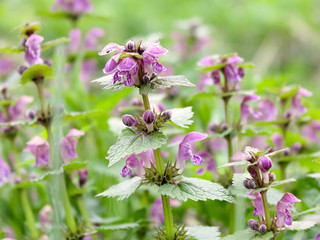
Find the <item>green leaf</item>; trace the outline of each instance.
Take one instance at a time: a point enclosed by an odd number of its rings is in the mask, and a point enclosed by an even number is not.
[[[41,77],[48,78],[52,78],[53,76],[53,69],[47,65],[45,64],[37,64],[35,65],[34,65],[25,71],[24,72],[21,79],[21,83],[24,84],[36,78]]]
[[[103,89],[115,91],[122,91],[122,90],[127,87],[121,82],[117,82],[112,84],[113,79],[113,75],[111,74],[112,75],[107,75],[103,77],[94,80],[91,82],[97,83],[103,86],[104,86]]]
[[[247,230],[238,231],[235,233],[222,238],[222,240],[233,240],[237,239],[242,240],[242,239],[259,240],[268,240],[272,238],[274,236],[272,232],[268,232],[262,235],[253,230],[249,229],[245,229]]]
[[[247,161],[238,161],[234,162],[231,162],[220,166],[217,168],[231,167],[236,166],[240,166],[249,165],[249,162]]]
[[[199,226],[196,226],[192,227],[188,227],[184,228],[186,229],[189,236],[198,240],[216,240],[220,239],[220,235],[219,228],[217,227]]]
[[[95,117],[106,116],[107,114],[107,112],[102,110],[89,110],[91,111],[75,112],[65,112],[64,115],[66,121],[72,121],[70,120],[81,119],[91,117]]]
[[[185,76],[181,75],[176,75],[174,76],[159,76],[151,80],[149,83],[142,85],[140,89],[139,90],[140,94],[147,94],[151,92],[156,92],[160,89],[170,88],[170,87],[174,86],[178,86],[195,87],[195,85],[188,80]]]
[[[29,35],[26,33],[30,32],[34,32],[33,33],[40,31],[41,27],[41,23],[39,22],[31,22],[33,23],[29,23],[22,25],[21,25],[13,29],[13,31],[17,30],[21,30],[20,36]]]
[[[32,119],[34,120],[28,121],[22,121],[6,122],[2,122],[0,123],[0,127],[7,127],[22,126],[30,126],[36,124],[37,120],[37,118]]]
[[[63,168],[64,170],[67,174],[75,170],[77,170],[82,169],[86,167],[88,163],[87,162],[83,162],[76,161],[63,165]]]
[[[228,190],[224,188],[219,184],[215,183],[205,180],[196,178],[192,178],[182,177],[182,179],[177,185],[171,184],[165,184],[160,186],[159,190],[160,194],[169,196],[170,198],[175,199],[182,201],[186,201],[189,199],[196,201],[201,200],[206,201],[207,199],[214,200],[229,201],[227,202],[235,203],[235,201]]]
[[[51,41],[49,41],[41,45],[42,50],[45,50],[50,48],[58,44],[68,42],[71,40],[68,38],[59,38]]]
[[[222,69],[226,64],[227,63],[219,63],[221,64],[216,64],[212,66],[207,66],[200,69],[203,71],[213,71],[218,69]]]
[[[193,101],[197,99],[206,98],[211,98],[215,96],[218,96],[214,93],[208,93],[204,92],[200,92],[196,94],[191,97],[188,101],[188,102]]]
[[[257,91],[253,90],[243,90],[241,91],[233,91],[225,93],[218,95],[221,97],[233,96],[238,95],[248,95],[253,94]]]
[[[111,225],[95,227],[95,230],[99,232],[110,231],[121,230],[125,230],[129,229],[138,228],[140,225],[137,223],[123,223],[121,224]]]
[[[24,51],[24,49],[19,47],[2,47],[4,48],[0,48],[0,53],[10,53],[8,54],[13,53],[20,53]]]
[[[171,118],[170,121],[179,126],[184,128],[188,128],[187,124],[188,125],[191,125],[193,122],[194,121],[190,119],[192,118],[194,114],[192,111],[192,107],[187,107],[183,108],[177,108],[167,110],[172,112]]]
[[[283,99],[287,99],[291,98],[299,91],[299,87],[294,87],[296,88],[292,88],[292,89],[281,94],[280,93],[280,98]]]
[[[118,184],[111,187],[105,191],[95,196],[100,197],[118,197],[118,200],[122,200],[127,198],[131,196],[138,188],[142,182],[142,180],[141,178],[136,176],[137,177],[132,178]]]
[[[130,129],[126,127],[118,138],[116,143],[110,147],[108,151],[109,167],[121,160],[123,158],[134,153],[137,154],[144,152],[150,149],[150,148],[155,149],[159,148],[168,141],[166,137],[162,132],[155,132],[149,135],[146,135],[142,133],[137,133]]]
[[[314,226],[317,223],[314,221],[309,221],[305,220],[307,221],[294,221],[293,220],[292,225],[284,227],[288,230],[293,230],[291,231],[298,230],[296,231],[304,230],[308,229]]]

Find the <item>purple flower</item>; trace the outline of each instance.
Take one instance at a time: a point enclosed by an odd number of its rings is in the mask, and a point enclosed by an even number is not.
[[[267,99],[263,99],[258,105],[259,113],[260,111],[261,115],[259,118],[260,120],[267,121],[273,121],[277,119],[278,112],[277,108],[271,101]]]
[[[199,165],[203,163],[203,158],[198,155],[194,154],[193,155],[191,143],[195,141],[199,141],[205,139],[207,136],[207,134],[204,134],[196,132],[192,132],[187,134],[179,145],[179,149],[177,158],[175,166],[179,169],[180,174],[182,172],[185,166],[185,161],[190,158],[191,158],[191,160],[194,164]]]
[[[254,197],[254,198],[251,203],[255,208],[253,214],[253,216],[258,216],[260,220],[260,221],[265,218],[265,214],[263,204],[262,197],[260,193],[259,192],[255,193],[254,194],[252,189],[247,195],[250,196]]]
[[[8,110],[10,118],[11,121],[15,121],[19,119],[19,118],[23,113],[25,111],[26,105],[32,102],[33,102],[33,97],[27,96],[21,96],[18,100],[15,105],[13,105],[9,106]]]
[[[283,138],[280,134],[276,132],[277,133],[274,133],[271,137],[271,139],[274,145],[275,145],[275,149],[273,150],[280,150],[282,147]]]
[[[143,115],[143,119],[146,124],[153,124],[155,120],[155,116],[153,112],[150,110],[146,110],[148,111],[145,111]]]
[[[87,59],[83,61],[81,68],[80,77],[86,89],[89,90],[89,83],[92,75],[96,72],[97,68],[97,63],[95,60],[91,59]]]
[[[246,95],[241,103],[241,121],[244,125],[246,123],[249,116],[253,116],[253,117],[257,118],[261,117],[261,113],[258,111],[254,111],[252,106],[247,104],[247,102],[252,101],[256,101],[260,100],[260,97],[256,95],[252,94],[253,95]]]
[[[46,232],[47,228],[48,225],[52,225],[52,222],[50,218],[50,215],[53,214],[53,211],[50,205],[46,205],[40,210],[39,214],[39,218],[41,226],[43,232]]]
[[[129,127],[131,127],[137,125],[137,121],[132,115],[126,114],[122,116],[122,120],[123,124]]]
[[[319,233],[314,240],[320,240],[320,233]]]
[[[131,169],[130,169],[126,166],[125,165],[120,174],[123,178],[124,178],[131,175],[132,173]]]
[[[161,198],[157,198],[154,202],[151,207],[150,213],[150,217],[155,223],[159,225],[160,224],[164,222],[164,215],[162,203],[162,199]],[[179,201],[172,199],[170,199],[170,203],[171,207],[177,207],[181,205]]]
[[[163,72],[166,69],[158,62],[159,55],[163,55],[167,53],[167,50],[160,45],[159,42],[152,42],[148,44],[143,44],[135,45],[131,40],[124,46],[120,46],[114,43],[110,43],[104,47],[104,49],[98,55],[105,55],[110,53],[115,52],[111,58],[106,64],[104,70],[103,70],[105,74],[113,74],[113,79],[112,83],[121,82],[126,86],[135,86],[133,85],[138,84],[143,80],[138,78],[146,75],[150,78]],[[123,53],[127,53],[127,56],[122,59],[120,57]]]
[[[65,162],[71,162],[69,161],[73,158],[78,158],[78,156],[76,152],[76,147],[78,143],[78,140],[77,140],[79,137],[84,135],[84,132],[80,130],[75,129],[71,129],[67,135],[66,137],[61,140],[60,145],[61,155]]]
[[[230,158],[231,162],[235,162],[242,161],[245,159],[246,159],[246,155],[244,153],[240,152],[236,152],[231,158],[231,160]],[[242,166],[238,166],[238,167],[233,166],[232,168],[232,172],[235,173],[243,173],[243,168]]]
[[[0,77],[4,76],[8,74],[12,71],[14,66],[13,61],[8,58],[4,57],[0,57]]]
[[[10,167],[0,156],[0,185],[7,181],[11,176],[11,172]]]
[[[85,38],[84,47],[89,50],[94,50],[98,47],[98,43],[97,39],[103,36],[104,35],[104,31],[100,28],[92,28],[87,34]]]
[[[292,99],[291,106],[291,108],[295,110],[301,114],[302,114],[308,111],[307,110],[302,104],[301,96],[302,97],[308,97],[312,96],[312,92],[309,91],[303,88],[299,88],[298,92],[296,93]]]
[[[35,165],[36,167],[43,166],[47,166],[50,160],[50,149],[49,145],[45,140],[38,136],[36,136],[31,139],[31,140],[27,142],[27,147],[23,150],[26,151],[31,151],[31,152],[36,159],[36,163]]]
[[[58,11],[56,10],[60,8],[64,11],[71,14],[76,15],[80,15],[91,11],[92,10],[92,6],[90,2],[90,0],[56,0],[56,2],[52,9],[54,11]]]
[[[75,28],[69,32],[69,34],[70,42],[68,47],[68,51],[71,53],[75,53],[78,52],[79,49],[81,44],[81,31],[79,29]]]
[[[206,151],[200,151],[202,152],[198,152],[197,155],[204,159],[206,158],[208,160],[206,160],[204,168],[201,168],[197,169],[196,173],[199,175],[203,175],[205,170],[206,170],[212,173],[213,177],[217,177],[218,175],[218,173],[215,161],[212,155]]]
[[[36,64],[43,64],[43,61],[40,56],[41,54],[41,47],[40,43],[43,41],[43,37],[36,34],[33,34],[29,36],[25,43],[26,48],[25,53],[25,59],[31,67],[32,66]]]
[[[283,224],[290,225],[292,224],[292,219],[290,214],[291,212],[293,203],[299,202],[302,200],[297,199],[293,194],[289,193],[285,193],[281,200],[277,203],[277,213],[276,224],[278,227],[282,227],[285,225]]]
[[[319,138],[318,133],[320,130],[320,121],[316,120],[315,120],[303,128],[302,133],[302,135],[309,139],[310,141],[315,143],[320,144],[320,136]]]

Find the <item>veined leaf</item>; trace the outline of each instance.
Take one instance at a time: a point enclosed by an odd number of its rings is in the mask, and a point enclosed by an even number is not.
[[[235,203],[235,201],[228,190],[224,188],[219,184],[215,183],[205,180],[196,178],[192,178],[182,177],[182,179],[177,185],[171,184],[165,184],[160,186],[159,190],[160,194],[169,196],[170,198],[175,199],[182,201],[186,201],[189,199],[196,201],[201,200],[206,201],[207,199],[214,200],[229,201],[227,202]]]
[[[95,229],[97,232],[112,231],[121,230],[125,230],[134,228],[138,228],[140,225],[137,223],[121,223],[123,224],[119,224],[103,226],[95,227]]]
[[[116,143],[110,147],[109,152],[108,150],[109,167],[121,160],[123,158],[134,153],[136,154],[147,151],[149,148],[155,149],[159,148],[168,141],[166,137],[162,132],[155,132],[149,135],[146,135],[142,133],[137,133],[130,129],[126,127],[118,138]]]
[[[34,65],[22,73],[21,83],[24,84],[38,77],[51,78],[53,77],[53,69],[47,65],[45,64],[38,64]]]
[[[216,240],[220,239],[220,235],[219,228],[217,227],[199,226],[196,226],[192,227],[188,227],[184,228],[186,229],[189,236],[198,240]]]
[[[4,48],[0,48],[0,53],[20,53],[24,51],[24,49],[19,47],[2,47]]]
[[[190,119],[192,118],[194,114],[192,111],[192,107],[188,107],[184,108],[177,108],[167,110],[172,112],[171,118],[170,121],[179,126],[184,128],[188,128],[187,124],[188,125],[191,125],[193,122],[194,121]]]
[[[57,38],[59,39],[52,40],[45,43],[41,45],[42,50],[45,50],[50,48],[58,44],[68,42],[71,40],[68,38]]]
[[[314,221],[294,221],[293,220],[292,225],[284,227],[288,230],[293,230],[291,231],[298,230],[296,231],[304,230],[308,229],[314,226],[317,223]]]
[[[117,197],[119,201],[127,198],[131,196],[138,188],[140,185],[142,181],[142,179],[141,178],[136,176],[136,177],[126,180],[125,181],[111,187],[105,191],[95,196],[100,197]]]

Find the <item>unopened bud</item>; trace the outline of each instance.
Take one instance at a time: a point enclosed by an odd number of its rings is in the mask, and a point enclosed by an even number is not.
[[[285,149],[283,153],[285,155],[283,156],[288,156],[290,153],[290,149]]]
[[[150,77],[148,75],[144,75],[142,79],[144,83],[146,83],[150,82]]]
[[[214,84],[219,84],[220,82],[220,75],[219,70],[215,70],[217,71],[213,71],[211,74],[211,76],[214,82]]]
[[[49,65],[47,66],[51,67],[53,63],[52,60],[53,59],[46,59],[44,62],[44,64]]]
[[[251,155],[247,155],[246,158],[246,160],[250,162],[251,163],[253,163],[255,161]]]
[[[210,123],[208,126],[208,128],[209,132],[213,132],[212,133],[216,132],[217,128],[217,125],[213,123]]]
[[[151,110],[147,110],[143,115],[143,119],[144,121],[147,125],[149,124],[153,124],[155,120],[155,118],[154,114]]]
[[[79,184],[81,187],[87,182],[88,176],[88,169],[86,168],[82,170],[80,170],[78,171],[79,179]]]
[[[259,228],[259,232],[262,233],[268,232],[267,231],[267,226],[265,224],[261,224]]]
[[[18,69],[18,72],[21,76],[24,72],[25,71],[29,68],[27,67],[22,65],[22,67],[21,65]]]
[[[257,175],[257,171],[255,167],[251,165],[250,164],[247,168],[247,170],[254,179]]]
[[[127,43],[126,47],[128,51],[133,51],[135,47],[135,43],[131,40],[130,39]]]
[[[36,116],[36,112],[33,110],[28,110],[26,113],[27,118],[31,120],[33,120]]]
[[[244,69],[243,68],[239,68],[238,70],[238,74],[242,79],[244,77],[245,73]]]
[[[288,119],[290,119],[292,114],[290,113],[292,112],[288,111],[285,113],[285,118]]]
[[[122,116],[122,120],[123,124],[129,127],[135,126],[137,123],[137,121],[132,115],[126,114]]]
[[[164,112],[164,115],[166,120],[170,120],[172,115],[172,112],[168,110]]]
[[[302,146],[300,142],[295,142],[291,147],[292,152],[296,153],[300,151],[302,147]]]
[[[221,126],[221,129],[223,132],[227,130],[228,128],[228,124],[227,123],[223,123]]]
[[[19,184],[23,181],[22,180],[20,177],[16,177],[15,179],[15,183],[18,184]]]
[[[160,103],[159,105],[158,103],[158,108],[160,112],[161,112],[165,111],[165,107],[164,104]]]
[[[248,225],[251,229],[256,230],[258,230],[259,226],[259,224],[256,220],[252,219],[249,219],[248,221]]]
[[[257,186],[255,180],[251,179],[246,179],[245,181],[244,179],[243,185],[248,189],[253,189],[257,188]]]
[[[269,170],[272,166],[272,162],[270,158],[266,156],[262,156],[259,160],[259,166],[260,170],[264,173],[269,171]]]
[[[269,174],[269,181],[272,182],[276,180],[276,176],[275,173],[271,172]]]

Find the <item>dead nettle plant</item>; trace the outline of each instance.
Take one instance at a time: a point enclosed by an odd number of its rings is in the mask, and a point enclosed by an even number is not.
[[[134,116],[126,114],[122,116],[122,121],[126,128],[122,131],[115,144],[110,147],[106,158],[109,162],[109,167],[120,161],[126,161],[121,173],[122,177],[130,177],[127,180],[108,189],[96,196],[103,197],[116,197],[120,200],[130,197],[140,186],[157,188],[161,198],[164,216],[165,228],[159,228],[154,235],[154,239],[185,239],[196,238],[204,234],[213,238],[220,236],[217,227],[193,227],[177,226],[173,221],[170,199],[185,201],[189,199],[196,201],[209,199],[226,201],[234,203],[235,201],[228,191],[219,184],[197,178],[191,178],[183,176],[186,160],[190,159],[195,165],[200,165],[205,161],[201,156],[193,153],[191,143],[206,139],[208,135],[196,132],[188,133],[179,144],[178,154],[175,160],[164,161],[161,152],[161,147],[167,143],[167,138],[161,129],[171,124],[186,128],[192,123],[193,112],[190,107],[165,110],[165,108],[157,108],[150,103],[148,95],[162,89],[178,86],[195,87],[185,76],[160,76],[165,68],[159,61],[159,57],[167,53],[166,49],[161,46],[158,40],[146,42],[129,40],[124,46],[109,42],[98,55],[113,54],[106,64],[103,72],[108,75],[93,81],[113,91],[120,91],[127,87],[133,87],[138,88],[143,102],[144,110],[142,115]]]

